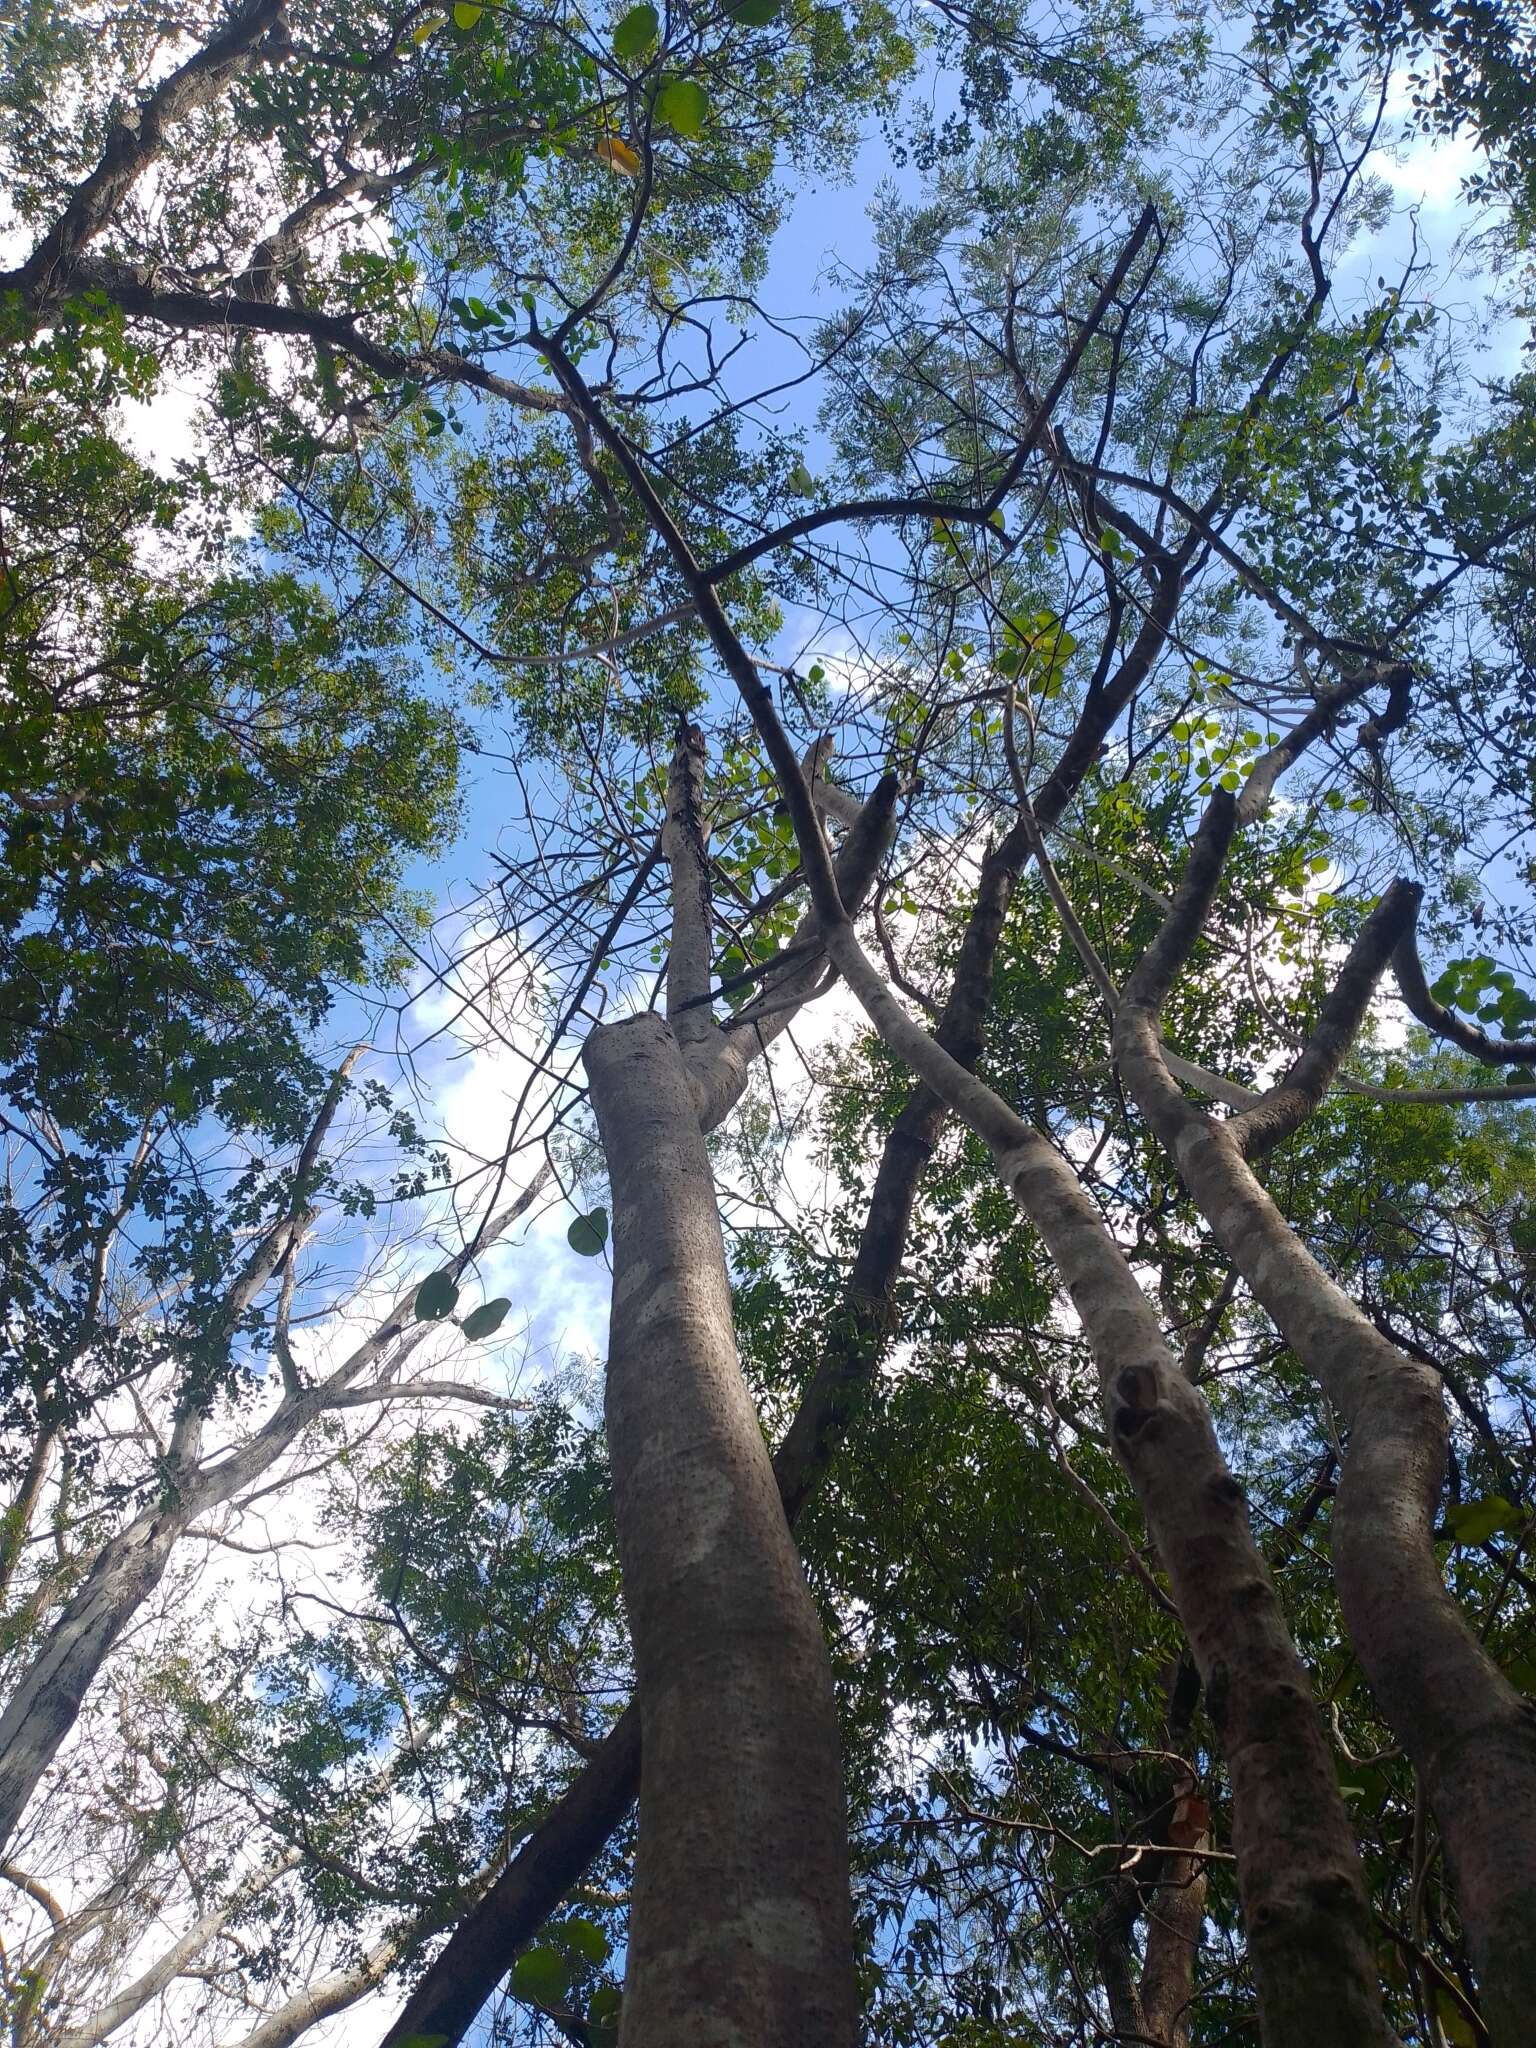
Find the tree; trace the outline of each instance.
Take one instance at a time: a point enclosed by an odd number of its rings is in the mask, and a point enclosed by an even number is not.
[[[1131,74],[1098,52],[1125,116],[1097,130],[1054,69],[1012,41],[974,152],[932,138],[933,188],[883,205],[875,266],[805,352],[823,397],[818,440],[784,430],[770,406],[800,375],[744,384],[727,335],[764,247],[751,187],[784,141],[806,149],[889,85],[906,54],[886,19],[866,66],[819,10],[664,23],[647,8],[621,15],[552,83],[541,70],[567,24],[472,7],[359,27],[355,53],[249,9],[157,85],[53,210],[11,281],[23,317],[48,324],[83,289],[158,336],[196,335],[232,444],[277,472],[315,560],[343,540],[348,579],[420,603],[434,634],[505,678],[522,813],[502,859],[512,958],[545,1025],[528,1083],[582,1059],[592,1114],[576,1249],[614,1254],[605,1416],[637,1698],[418,1984],[389,2039],[453,2038],[640,1794],[622,2040],[852,2038],[860,1951],[890,2037],[997,2040],[1038,1952],[977,1899],[910,1921],[905,1962],[966,1960],[937,2013],[893,1991],[888,1881],[904,1856],[872,1857],[850,1907],[838,1677],[869,1825],[965,1831],[969,1861],[996,1868],[1010,1774],[1049,1755],[1057,1806],[1112,1827],[1107,1872],[1069,1819],[1046,1823],[1096,1887],[1062,1961],[1080,2017],[1171,2044],[1256,2017],[1267,2042],[1519,2037],[1533,1989],[1523,1934],[1536,1894],[1536,1742],[1529,1707],[1488,1648],[1527,1655],[1529,1588],[1497,1550],[1498,1597],[1463,1570],[1452,1597],[1437,1548],[1452,1393],[1492,1467],[1518,1467],[1485,1361],[1452,1377],[1437,1356],[1445,1242],[1467,1219],[1404,1199],[1422,1340],[1318,1262],[1308,1198],[1338,1189],[1315,1135],[1336,1091],[1385,1115],[1474,1104],[1454,1170],[1473,1181],[1479,1116],[1508,1114],[1532,1088],[1347,1068],[1389,963],[1410,1015],[1474,1059],[1526,1069],[1525,907],[1478,902],[1482,930],[1515,964],[1462,948],[1475,879],[1456,862],[1529,825],[1529,785],[1468,736],[1527,716],[1531,508],[1529,392],[1502,388],[1491,427],[1427,307],[1418,264],[1346,301],[1338,272],[1380,208],[1366,171],[1381,134],[1381,74],[1293,71],[1139,43]],[[942,1280],[949,1331],[988,1352],[947,1476],[984,1525],[985,1418],[1023,1409],[1069,1555],[1127,1560],[1161,1653],[1118,1734],[1102,1667],[1039,1728],[1027,1686],[998,1697],[1005,1617],[952,1626],[924,1667],[902,1616],[838,1561],[838,1519],[818,1502],[807,1556],[824,1617],[853,1629],[863,1601],[893,1643],[889,1690],[833,1661],[788,1530],[868,1406],[899,1407],[880,1372],[912,1294],[913,1258]],[[708,1135],[735,1114],[774,1040],[840,980],[880,1040],[835,1116],[881,1140],[860,1242],[806,1330],[750,1304],[791,1254],[727,1257]],[[1401,1969],[1377,1953],[1403,1863],[1393,1826],[1360,1827],[1340,1781],[1368,1752],[1319,1712],[1309,1661],[1351,1659],[1414,1777]],[[879,1747],[914,1696],[935,1710],[960,1673],[963,1727],[1010,1751],[1008,1770],[951,1742],[948,1774],[894,1802]],[[935,1266],[918,1182],[937,1152],[997,1272]],[[1313,1474],[1270,1545],[1253,1529],[1234,1458]],[[567,1973],[539,1963],[512,1988],[561,2032],[602,2036],[612,2003],[566,2009]],[[762,1399],[782,1400],[798,1353],[805,1392],[771,1463],[738,1352],[749,1330]],[[1288,1603],[1276,1581],[1326,1512],[1336,1587]],[[1523,1534],[1522,1490],[1505,1478],[1449,1528]],[[171,265],[146,264],[133,184],[154,163]],[[990,1294],[1014,1303],[1030,1357],[1021,1370],[985,1342]],[[1242,147],[1169,164],[1168,127],[1192,138],[1221,114]],[[392,208],[387,256],[339,233],[340,207]],[[277,234],[256,227],[266,140],[291,184]],[[1200,1982],[1199,1935],[1220,1925],[1238,1989]],[[221,149],[243,172],[211,228],[205,167]],[[838,88],[795,125],[796,86],[821,67]],[[1413,936],[1419,921],[1450,956],[1431,989]],[[1450,1872],[1429,1925],[1433,1829]],[[788,615],[818,621],[801,644],[768,645]],[[249,348],[254,332],[292,341],[274,369]],[[936,1908],[955,1888],[938,1866],[917,1873]]]

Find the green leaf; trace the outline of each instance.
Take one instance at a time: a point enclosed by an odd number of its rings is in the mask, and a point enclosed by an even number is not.
[[[638,57],[656,40],[659,33],[659,18],[656,8],[649,4],[641,4],[632,8],[621,17],[613,32],[612,45],[615,56],[625,63]]]
[[[578,1918],[562,1922],[551,1931],[563,1939],[570,1948],[594,1966],[600,1966],[606,1961],[611,1949],[611,1945],[603,1929],[595,1923],[585,1919]]]
[[[781,12],[782,0],[730,0],[725,11],[729,17],[749,27],[766,27],[777,18]]]
[[[623,1995],[616,1985],[605,1983],[595,1989],[588,2004],[588,2024],[594,2040],[594,2048],[611,2048],[616,2041]]]
[[[482,1341],[494,1334],[505,1320],[511,1306],[510,1300],[504,1296],[484,1303],[465,1317],[461,1327],[464,1336],[471,1341]]]
[[[1458,1544],[1473,1546],[1486,1542],[1491,1535],[1520,1528],[1523,1519],[1519,1510],[1503,1496],[1493,1495],[1480,1500],[1460,1503],[1447,1509],[1445,1520]]]
[[[658,94],[655,106],[656,116],[680,135],[692,138],[700,133],[709,111],[708,95],[695,80],[681,78],[669,81]]]
[[[446,25],[446,17],[438,16],[426,20],[418,24],[412,32],[412,41],[419,45],[425,42],[428,38]]]
[[[516,1996],[545,2006],[557,2004],[563,1999],[570,1986],[573,1970],[568,1959],[552,1948],[542,1947],[529,1950],[515,1962],[511,1975],[512,1988]]]
[[[608,1217],[605,1209],[600,1207],[585,1216],[578,1216],[568,1228],[567,1237],[572,1249],[584,1257],[593,1257],[599,1255],[608,1239]]]
[[[451,1313],[458,1299],[459,1289],[451,1271],[444,1270],[431,1275],[418,1288],[414,1305],[416,1317],[421,1320],[441,1320]]]
[[[1449,2048],[1477,2048],[1484,2037],[1479,2029],[1475,2028],[1460,2003],[1446,1990],[1436,1987],[1436,2000],[1440,2029]]]
[[[803,461],[797,461],[791,470],[785,482],[785,489],[789,495],[800,497],[813,496],[815,489],[815,482]]]
[[[468,31],[476,25],[484,10],[480,5],[472,4],[472,0],[457,0],[453,10],[453,21],[460,30]]]

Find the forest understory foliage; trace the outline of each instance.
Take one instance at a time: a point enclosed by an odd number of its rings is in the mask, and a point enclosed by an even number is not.
[[[177,5],[21,1],[0,27],[5,204],[0,296],[0,2003],[10,2048],[576,2042],[580,2048],[1522,2048],[1536,2012],[1536,460],[1536,15],[1511,5],[794,0]]]

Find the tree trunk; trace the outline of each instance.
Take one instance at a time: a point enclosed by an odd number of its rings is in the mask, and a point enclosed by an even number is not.
[[[75,1596],[70,1600],[0,1716],[0,1853],[7,1846],[36,1785],[76,1721],[87,1690],[124,1626],[156,1587],[191,1514],[186,1506],[162,1504],[141,1514],[105,1546]]]
[[[1253,1537],[1242,1488],[1226,1466],[1203,1396],[1172,1362],[1149,1304],[1073,1170],[1045,1140],[1030,1132],[1028,1143],[998,1161],[1006,1181],[1041,1233],[1080,1315],[1100,1372],[1108,1437],[1128,1471],[1169,1579],[1231,1775],[1238,1882],[1260,2001],[1262,2040],[1271,2048],[1396,2048],[1381,2009],[1370,1913],[1353,1837],[1317,1707],[1262,1555]]]
[[[635,1658],[643,1753],[639,1830],[622,2032],[623,2048],[851,2048],[857,2029],[844,1793],[830,1668],[818,1618],[791,1539],[755,1408],[739,1373],[725,1259],[712,1176],[687,1071],[669,1026],[647,1014],[596,1031],[584,1054],[614,1195],[614,1284],[606,1404],[618,1537]]]
[[[1320,1098],[1362,1015],[1399,918],[1414,895],[1396,884],[1364,927],[1308,1044],[1282,1083],[1232,1123],[1217,1122],[1186,1099],[1170,1073],[1157,1031],[1161,1006],[1209,912],[1234,829],[1266,799],[1249,796],[1258,771],[1240,801],[1212,800],[1166,922],[1122,997],[1115,1032],[1116,1057],[1127,1085],[1222,1248],[1337,1410],[1348,1433],[1333,1520],[1333,1561],[1345,1625],[1380,1708],[1416,1767],[1439,1822],[1494,2043],[1504,2048],[1530,2041],[1536,1988],[1536,1711],[1496,1669],[1445,1587],[1432,1534],[1446,1465],[1448,1428],[1443,1389],[1434,1370],[1393,1347],[1314,1259],[1259,1181],[1246,1156],[1294,1129]]]
[[[1188,1125],[1175,1151],[1181,1174],[1213,1231],[1296,1353],[1325,1389],[1349,1432],[1331,1525],[1334,1571],[1346,1627],[1381,1711],[1417,1768],[1440,1826],[1482,1995],[1484,2020],[1497,2048],[1519,2048],[1531,2040],[1536,2012],[1536,1709],[1497,1670],[1446,1589],[1432,1538],[1446,1462],[1448,1427],[1442,1387],[1433,1371],[1392,1346],[1319,1267],[1264,1192],[1227,1133],[1203,1121]]]

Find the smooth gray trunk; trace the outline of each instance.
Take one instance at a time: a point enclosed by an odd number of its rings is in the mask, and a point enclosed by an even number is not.
[[[584,1054],[612,1186],[614,1279],[606,1405],[618,1537],[634,1651],[643,1754],[638,1841],[621,2037],[624,2048],[851,2048],[857,2028],[844,1789],[829,1659],[735,1348],[728,1278],[712,1175],[688,1072],[669,1025],[648,1014],[594,1032]]]

